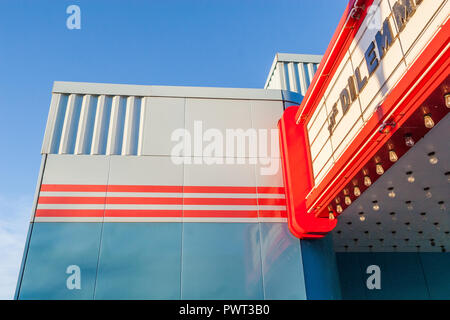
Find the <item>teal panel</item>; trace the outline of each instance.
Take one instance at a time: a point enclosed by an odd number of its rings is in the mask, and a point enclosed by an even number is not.
[[[261,270],[261,254],[259,225],[255,223],[185,223],[183,227],[182,270],[182,299],[264,299]]]
[[[95,295],[95,299],[180,299],[181,248],[181,237],[182,223],[105,223],[102,237],[101,250]]]
[[[420,253],[420,258],[425,275],[425,278],[427,283],[430,296],[431,299],[441,299],[450,300],[450,253]]]
[[[341,292],[338,272],[337,269],[336,257],[333,248],[333,244],[331,234],[321,239],[307,240],[300,240],[306,289],[307,299],[314,300],[333,300],[341,298]]]
[[[366,284],[366,274],[361,264],[360,257],[361,253],[348,253],[342,254],[336,254],[337,265],[339,270],[340,288],[341,286],[342,298],[345,299],[360,300],[367,299],[366,292],[367,289]]]
[[[383,253],[337,253],[337,259],[343,298],[348,299],[427,299],[430,297],[429,290],[420,258],[419,253],[393,253],[395,252]],[[381,289],[368,289],[366,282],[370,275],[366,271],[369,265],[375,265],[379,266],[381,275]],[[438,260],[435,268],[443,268],[442,261]],[[435,289],[438,292],[442,289]],[[431,272],[427,270],[427,274]]]
[[[35,223],[32,232],[19,293],[19,299],[89,299],[93,298],[99,248],[101,227],[101,223]],[[66,274],[67,267],[75,265],[80,268],[80,289],[69,290],[66,283],[72,274]]]
[[[306,294],[300,246],[300,241],[291,234],[286,223],[261,223],[261,231],[262,263],[265,299],[273,300],[278,299],[287,299],[291,300],[306,299]]]

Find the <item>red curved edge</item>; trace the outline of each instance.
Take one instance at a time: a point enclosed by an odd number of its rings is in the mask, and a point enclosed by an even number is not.
[[[313,184],[312,164],[309,151],[307,133],[306,128],[301,124],[296,126],[295,117],[299,107],[294,106],[286,109],[278,123],[278,127],[280,132],[280,147],[283,171],[283,176],[286,192],[286,201],[288,221],[289,228],[293,235],[301,239],[316,238],[322,238],[335,227],[337,223],[337,219],[331,220],[327,218],[320,218],[311,213],[307,213],[306,206],[306,197],[312,188]]]

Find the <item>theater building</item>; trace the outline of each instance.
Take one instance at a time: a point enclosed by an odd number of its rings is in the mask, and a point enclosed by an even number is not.
[[[449,2],[445,0],[350,0],[324,56],[277,54],[263,89],[152,86],[69,82],[55,82],[42,147],[42,160],[30,226],[16,292],[17,299],[450,299],[450,155]]]

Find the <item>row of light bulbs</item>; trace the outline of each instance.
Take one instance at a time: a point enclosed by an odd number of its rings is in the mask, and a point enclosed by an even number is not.
[[[425,127],[429,129],[433,128],[435,124],[431,113],[426,113],[423,117]],[[392,145],[388,145],[389,149],[388,155],[391,162],[395,162],[398,161],[398,156]],[[385,172],[382,164],[379,158],[377,156],[376,161],[375,170],[378,175],[382,175]],[[367,169],[363,169],[363,173],[364,175],[363,182],[366,187],[371,186],[372,182]],[[349,190],[346,187],[343,191],[344,197],[344,202],[348,207],[352,202]],[[406,146],[410,147],[414,146],[415,142],[411,134],[406,134],[404,138]],[[428,155],[430,164],[436,165],[439,160],[434,152],[430,152]],[[336,205],[336,211],[338,214],[342,213],[343,209],[340,203],[340,198],[339,196],[335,199]],[[355,197],[359,197],[361,195],[361,191],[358,185],[353,185],[353,193]],[[444,97],[446,107],[450,109],[450,93],[446,93]],[[331,220],[335,219],[332,205],[328,205],[329,213],[329,219]],[[412,183],[416,180],[410,171],[408,174],[408,182]],[[395,193],[392,187],[390,189],[388,195],[391,199],[395,197]],[[372,206],[375,211],[379,211],[379,206],[377,202]],[[431,199],[431,192],[426,190],[426,197]],[[450,182],[450,176],[446,173],[448,181]]]

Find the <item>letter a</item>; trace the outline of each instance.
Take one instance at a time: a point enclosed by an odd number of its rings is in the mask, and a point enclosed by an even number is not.
[[[68,14],[72,14],[67,18],[66,23],[67,28],[71,30],[76,29],[81,29],[81,11],[79,6],[75,5],[71,5],[67,7],[66,12]]]
[[[370,265],[369,267],[368,265],[366,272],[367,274],[371,274],[368,278],[366,282],[367,288],[370,290],[377,289],[381,289],[381,274],[380,267],[376,265]]]

